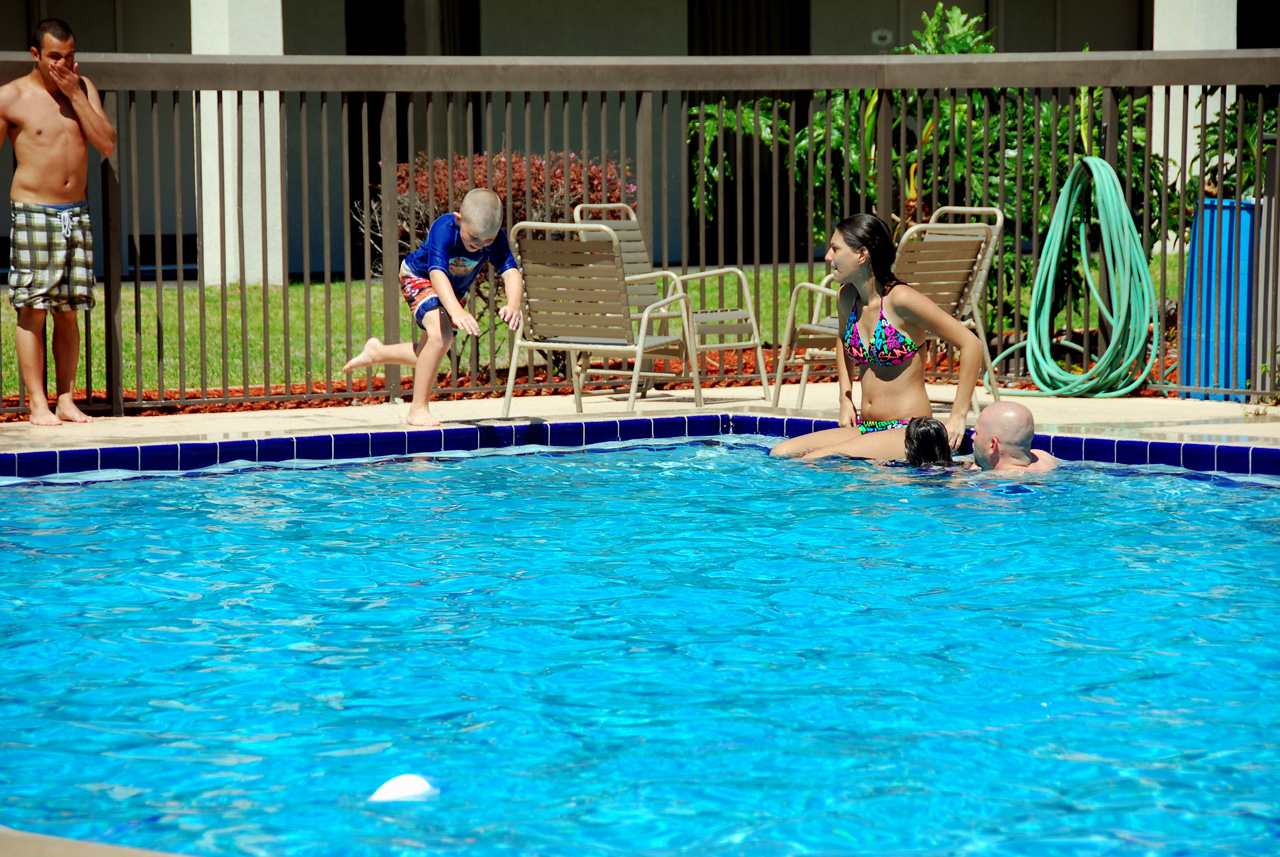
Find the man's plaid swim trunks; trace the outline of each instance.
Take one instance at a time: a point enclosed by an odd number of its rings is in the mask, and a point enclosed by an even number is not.
[[[94,305],[93,239],[87,201],[66,208],[26,203],[11,202],[12,226],[11,232],[10,301],[15,308],[31,308],[58,311],[91,309]]]

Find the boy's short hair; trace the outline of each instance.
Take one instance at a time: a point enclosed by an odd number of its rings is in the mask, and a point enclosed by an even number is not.
[[[473,188],[464,197],[458,211],[461,221],[472,231],[482,236],[495,235],[502,226],[503,213],[501,201],[497,194],[487,188]]]

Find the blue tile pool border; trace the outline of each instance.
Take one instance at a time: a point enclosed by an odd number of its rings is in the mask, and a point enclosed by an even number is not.
[[[0,453],[0,477],[24,479],[107,470],[147,473],[192,472],[215,466],[275,464],[295,460],[322,462],[526,446],[581,447],[610,441],[661,440],[750,434],[786,438],[837,426],[834,421],[807,418],[725,413],[601,420],[443,426],[435,429],[399,430],[91,448]],[[1191,443],[1036,434],[1036,445],[1065,461],[1087,460],[1125,465],[1165,464],[1195,471],[1280,477],[1280,448],[1227,444]]]

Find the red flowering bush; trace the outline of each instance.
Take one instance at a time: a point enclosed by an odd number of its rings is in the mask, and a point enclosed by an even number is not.
[[[475,187],[490,187],[503,202],[507,228],[522,220],[561,222],[571,221],[573,207],[581,203],[616,203],[634,199],[636,190],[630,164],[607,159],[584,162],[580,153],[557,154],[552,156],[509,154],[504,151],[493,155],[455,156],[430,160],[421,152],[415,160],[411,184],[409,163],[397,164],[397,191],[399,206],[398,241],[402,258],[422,244],[433,220],[444,213],[456,210],[466,192]],[[381,206],[375,194],[367,214],[358,204],[353,212],[359,228],[368,233],[376,248],[382,239]],[[450,199],[450,178],[452,182],[452,205]]]

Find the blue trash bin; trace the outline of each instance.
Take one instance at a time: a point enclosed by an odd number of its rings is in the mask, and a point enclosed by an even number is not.
[[[1247,389],[1255,379],[1250,378],[1251,366],[1254,266],[1254,203],[1229,200],[1206,199],[1193,220],[1182,301],[1182,324],[1180,332],[1180,378],[1182,384],[1194,386]],[[1246,396],[1205,393],[1185,393],[1186,397],[1217,400],[1246,401]]]

